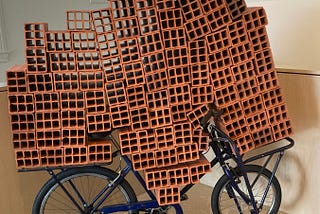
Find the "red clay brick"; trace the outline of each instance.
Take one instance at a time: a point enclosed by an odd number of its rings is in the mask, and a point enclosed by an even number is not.
[[[200,178],[207,173],[211,171],[211,166],[208,160],[203,156],[201,156],[200,159],[192,162],[188,163],[187,164],[189,170],[190,176],[189,174],[191,183],[196,184],[200,182]]]
[[[149,34],[155,32],[159,32],[160,30],[159,22],[156,8],[148,7],[150,8],[142,8],[137,11],[137,15],[139,23],[141,36],[142,35],[144,35]]]
[[[54,90],[57,92],[70,91],[78,91],[80,87],[79,86],[79,73],[77,72],[68,72],[64,73],[53,73]],[[48,80],[49,82],[49,77]]]
[[[240,101],[240,96],[239,98],[238,92],[235,86],[234,85],[230,85],[225,87],[216,89],[214,92],[215,96],[215,103],[217,107],[222,108],[236,102]]]
[[[112,141],[110,140],[102,140],[100,141],[88,142],[88,162],[91,163],[108,163],[112,162]]]
[[[274,136],[274,140],[277,141],[283,139],[287,137],[289,137],[293,134],[292,125],[290,120],[282,120],[284,121],[280,121],[278,124],[274,124],[270,127],[272,127],[273,134]]]
[[[173,148],[176,144],[176,140],[174,132],[174,130],[173,126],[167,126],[163,127],[155,129],[155,139],[157,143],[157,148],[160,149],[168,149]]]
[[[77,70],[80,71],[90,70],[93,71],[99,71],[101,70],[100,61],[100,52],[98,51],[83,51],[79,52],[76,52],[76,56]]]
[[[37,148],[56,148],[61,146],[62,145],[61,138],[61,130],[59,129],[55,130],[37,130],[36,132]]]
[[[249,38],[255,52],[259,52],[265,49],[270,48],[270,44],[267,32],[266,27],[263,26],[255,29],[249,32],[248,31]]]
[[[126,17],[128,18],[123,18],[114,20],[114,24],[118,39],[131,39],[139,36],[140,35],[140,31],[137,18],[135,17]]]
[[[155,139],[155,135],[154,130],[141,130],[136,132],[138,133],[137,134],[139,143],[140,151],[142,152],[153,151],[158,149],[156,140]]]
[[[247,32],[245,24],[243,20],[241,19],[234,22],[232,22],[229,24],[227,29],[228,29],[232,45],[240,45],[238,44],[249,42],[248,32]]]
[[[265,111],[261,111],[261,112],[254,114],[250,116],[246,116],[246,118],[249,130],[252,132],[267,128],[269,126],[269,122],[267,112]]]
[[[70,31],[89,30],[93,29],[92,28],[91,21],[91,15],[90,11],[84,10],[68,10],[66,13],[67,25],[67,29]]]
[[[91,90],[99,90],[104,88],[104,76],[102,71],[96,72],[84,71],[86,72],[79,72],[79,80],[80,90],[84,91]]]
[[[271,49],[266,49],[260,52],[255,53],[255,63],[257,75],[269,72],[275,70],[275,65],[274,63]]]
[[[170,87],[171,86],[183,84],[187,83],[191,83],[191,79],[189,67],[186,65],[182,67],[170,68],[169,67],[167,71],[169,83]],[[191,67],[195,69],[199,67],[195,65],[195,66]]]
[[[169,84],[168,79],[168,75],[166,69],[163,69],[158,71],[147,73],[145,75],[147,88],[148,90],[148,92],[156,91],[160,90],[165,89],[167,88]]]
[[[194,143],[192,144],[191,144],[179,146],[177,148],[178,161],[179,163],[183,163],[198,160],[199,158],[199,154],[198,145]]]
[[[121,81],[117,81],[119,82],[112,82],[106,83],[106,94],[107,102],[109,106],[117,105],[125,103],[127,103],[127,98],[124,83]]]
[[[182,84],[184,85],[173,86],[169,87],[168,91],[169,93],[169,102],[171,106],[179,104],[188,103],[192,102],[191,101],[191,93],[189,84]]]
[[[54,148],[40,149],[39,152],[40,164],[43,166],[51,166],[53,167],[60,166],[64,165],[64,151],[62,147],[57,147],[59,148]]]
[[[244,43],[243,43],[236,45],[232,46],[229,50],[230,50],[230,55],[232,59],[233,63],[233,64],[237,65],[239,63],[246,62],[244,61],[251,60],[254,56],[254,54],[253,49],[250,43],[248,42]]]
[[[164,55],[163,51],[160,51],[143,57],[142,59],[142,63],[146,74],[154,72],[160,72],[165,69],[167,68],[166,63],[165,55]]]
[[[186,33],[184,27],[178,27],[176,28],[172,28],[164,29],[161,31],[162,35],[162,39],[164,47],[165,48],[184,47],[188,46],[187,45]]]
[[[265,107],[268,108],[278,105],[284,102],[283,96],[281,91],[280,87],[276,87],[278,88],[271,89],[262,93],[262,97]]]
[[[129,112],[128,105],[126,104],[119,104],[121,105],[111,106],[110,109],[111,115],[112,127],[116,129],[117,128],[122,128],[126,126],[130,126],[131,125],[131,121]]]
[[[68,31],[50,31],[46,32],[46,48],[47,52],[66,52],[73,51],[71,33]]]
[[[82,146],[86,145],[86,131],[85,127],[81,128],[74,128],[70,129],[64,128],[62,130],[62,146],[70,147],[75,146],[75,147]]]
[[[206,18],[210,27],[212,32],[214,32],[222,28],[227,26],[232,20],[228,9],[225,3],[222,6],[215,8],[206,14]]]
[[[209,138],[209,134],[202,131],[204,130],[200,129],[194,129],[193,131],[192,138],[193,142],[198,144],[199,152],[204,152],[208,151],[209,147],[209,143],[210,139]]]
[[[243,99],[247,97],[256,95],[260,93],[260,92],[257,81],[256,80],[254,77],[251,78],[237,83],[236,86],[238,93],[238,97],[239,95],[240,99]]]
[[[209,25],[205,16],[200,16],[196,18],[189,21],[185,22],[184,27],[185,25],[186,34],[189,40],[191,41],[199,38],[211,32],[210,25]]]
[[[212,85],[206,85],[202,86],[196,87],[191,87],[192,101],[192,105],[200,105],[206,103],[212,103],[214,102],[214,98],[213,87]]]
[[[50,71],[48,65],[48,61],[45,49],[44,47],[37,47],[35,48],[28,48],[25,50],[25,54],[27,67],[27,73],[45,73],[49,71]]]
[[[132,155],[132,162],[134,170],[138,171],[143,170],[150,169],[156,167],[155,156],[154,152],[152,151],[148,151],[150,152],[142,153],[137,153]]]
[[[200,123],[202,118],[206,115],[209,110],[209,109],[207,105],[200,105],[187,114],[188,121],[189,120],[192,124],[193,128],[196,129],[200,127]]]
[[[244,81],[251,78],[256,76],[255,72],[255,68],[254,65],[253,60],[248,60],[231,67],[231,71],[232,71],[235,81]]]
[[[73,52],[54,52],[49,54],[50,60],[50,70],[53,72],[63,72],[76,71],[76,66],[75,53]]]
[[[62,128],[68,128],[66,129],[73,128],[80,128],[85,127],[85,110],[80,110],[67,110],[61,111],[61,124]]]
[[[35,115],[36,130],[43,130],[60,129],[61,127],[60,120],[61,120],[59,111],[53,111],[49,112],[36,112]]]
[[[139,153],[140,152],[139,141],[138,135],[136,131],[135,131],[131,129],[127,128],[119,131],[119,138],[121,150],[121,154],[124,155]]]
[[[88,155],[87,146],[81,146],[77,147],[64,147],[64,165],[80,165],[87,164],[88,162]]]
[[[143,107],[147,107],[146,97],[146,93],[143,85],[139,85],[137,86],[128,88],[127,86],[126,91],[127,100],[129,108],[130,109],[135,109]]]
[[[126,69],[126,65],[123,65],[119,56],[109,59],[105,59],[101,60],[102,66],[102,70],[103,68],[105,78],[107,83],[110,82],[116,81],[120,81],[124,80],[125,76],[124,71]]]
[[[173,128],[174,128],[175,143],[177,146],[182,145],[192,144],[192,126],[190,122],[182,122],[178,124],[174,124]]]
[[[228,48],[232,45],[231,40],[228,29],[226,28],[224,28],[220,30],[210,34],[206,35],[206,37],[205,37],[207,42],[208,48],[209,53],[214,53],[226,48]]]
[[[52,77],[51,73],[38,73],[36,74],[27,74],[27,85],[29,93],[48,92],[54,91],[53,90]]]
[[[111,122],[110,113],[108,112],[101,114],[87,115],[86,118],[86,122],[88,133],[93,133],[106,132],[111,131]]]
[[[287,105],[283,102],[278,105],[270,107],[266,109],[270,124],[273,125],[280,122],[280,121],[284,121],[289,120],[288,112],[287,107]]]
[[[141,61],[140,56],[139,45],[137,39],[133,38],[132,39],[120,40],[119,41],[119,47],[121,55],[122,63],[131,63],[137,61]]]
[[[173,28],[174,29],[182,27],[184,22],[181,8],[173,8],[169,10],[160,10],[159,13],[159,22],[162,30],[171,29]]]
[[[189,63],[190,65],[203,63],[207,63],[208,61],[207,57],[208,53],[206,40],[204,39],[200,39],[198,40],[189,42],[188,44],[189,52]]]
[[[123,64],[123,66],[125,77],[126,84],[128,88],[140,85],[143,85],[145,82],[145,78],[144,69],[142,66],[141,62],[133,62],[131,63]]]
[[[279,87],[280,84],[279,83],[278,76],[276,71],[271,71],[269,72],[268,72],[261,74],[257,76],[256,77],[259,88],[261,92],[273,89]]]
[[[145,175],[145,181],[148,189],[156,189],[169,186],[169,177],[166,168],[160,168],[162,169],[157,168],[155,169],[146,170]]]
[[[224,111],[222,115],[221,114],[221,119],[224,124],[228,124],[232,122],[235,118],[243,118],[244,116],[245,109],[243,109],[243,107],[240,102],[235,102],[231,104],[224,107],[223,109]]]
[[[26,132],[16,132],[12,133],[12,144],[14,149],[23,150],[29,150],[36,149],[36,139],[35,132],[33,131],[28,131]]]
[[[156,165],[158,168],[161,167],[165,167],[174,165],[178,164],[178,160],[176,148],[171,148],[167,149],[162,149],[155,151],[155,155]]]
[[[235,20],[242,16],[242,15],[247,9],[246,1],[244,0],[226,0],[227,7],[230,13],[232,20]]]
[[[168,168],[167,170],[168,170],[170,186],[180,186],[187,185],[191,183],[190,178],[189,169],[188,165],[184,164],[179,164]]]
[[[24,34],[25,48],[36,48],[34,47],[41,48],[45,48],[46,33],[48,30],[48,23],[42,22],[31,22],[29,23],[25,23],[24,26]]]
[[[165,51],[166,55],[167,65],[168,68],[177,67],[184,67],[184,66],[189,64],[189,56],[188,49],[185,47],[175,47],[177,48],[170,49],[166,49]]]
[[[63,92],[60,92],[60,105],[62,110],[71,109],[85,109],[85,96],[84,92],[77,91],[79,92],[73,91],[67,91]],[[45,99],[47,105],[49,105],[51,104],[50,100],[52,100],[49,98],[47,99]],[[55,104],[55,105],[59,107],[59,103]]]
[[[132,122],[131,126],[133,130],[144,130],[150,128],[149,111],[150,110],[146,107],[140,107],[136,109],[130,109],[130,114]]]
[[[182,103],[184,104],[179,104],[171,106],[172,117],[173,123],[184,121],[188,119],[187,116],[188,113],[192,111],[193,107],[192,107],[191,103]]]
[[[211,82],[214,89],[217,89],[229,86],[229,85],[233,85],[235,82],[234,76],[233,73],[229,67],[225,67],[223,68],[216,68],[218,69],[211,70],[210,75]]]
[[[160,206],[174,204],[179,204],[180,202],[180,191],[179,187],[174,187],[176,186],[172,187],[160,188],[156,189],[156,197]]]
[[[35,120],[34,115],[33,113],[29,114],[31,113],[27,114],[11,114],[10,117],[11,131],[14,132],[20,132],[35,131]]]
[[[208,59],[211,71],[212,72],[216,70],[217,69],[226,68],[224,67],[229,67],[234,64],[232,60],[228,49],[222,49],[212,54],[209,54]]]
[[[34,98],[32,94],[20,94],[22,95],[14,94],[10,95],[10,92],[8,95],[8,101],[9,107],[8,105],[9,110],[9,114],[16,114],[33,113],[35,109],[34,108]]]
[[[268,21],[266,13],[263,7],[249,7],[242,15],[242,19],[245,21],[246,25],[247,31],[251,31],[254,30],[259,27],[264,26],[268,24]]]
[[[16,167],[19,169],[40,167],[39,152],[37,149],[23,150],[16,149],[15,151]]]
[[[148,93],[147,94],[146,96],[147,100],[147,106],[151,109],[155,109],[160,108],[169,107],[169,97],[168,90],[158,90],[160,91],[156,91]]]
[[[150,110],[150,122],[151,128],[157,128],[170,125],[172,124],[172,120],[171,109],[169,108],[161,108],[163,109]]]
[[[25,65],[15,65],[11,67],[6,71],[7,83],[8,94],[12,94],[19,93],[17,94],[27,93],[26,73],[27,66]]]
[[[100,113],[104,113],[106,111],[105,92],[103,91],[89,91],[85,92],[86,107],[87,113],[92,114]]]

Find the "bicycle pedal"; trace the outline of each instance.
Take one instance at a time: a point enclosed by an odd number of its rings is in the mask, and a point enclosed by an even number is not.
[[[184,201],[189,199],[188,195],[187,194],[183,194],[180,198],[181,201]]]

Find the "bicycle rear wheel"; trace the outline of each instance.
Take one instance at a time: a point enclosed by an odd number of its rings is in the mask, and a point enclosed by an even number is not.
[[[70,195],[74,198],[79,207],[78,208],[55,179],[51,178],[41,189],[35,199],[32,211],[33,214],[48,214],[77,213],[86,214],[92,212],[92,207],[85,206],[78,194],[79,194],[85,202],[88,205],[95,196],[106,186],[116,178],[118,174],[108,169],[99,167],[80,167],[66,170],[58,174],[57,173],[57,178]],[[103,203],[99,207],[94,213],[100,213],[100,209],[105,206],[116,204],[124,204],[138,201],[132,188],[125,179],[123,180]],[[137,214],[139,211],[130,211],[128,212],[121,212],[124,213]]]
[[[216,185],[212,193],[211,203],[213,214],[232,214],[239,213],[235,200],[231,196],[230,191],[227,191],[230,182],[227,176],[223,175],[219,180]],[[256,165],[246,165],[246,169],[249,180],[252,187],[253,194],[257,203],[258,208],[266,188],[269,180],[272,174],[269,170]],[[265,200],[262,211],[259,213],[266,214],[276,214],[279,209],[281,201],[281,188],[279,183],[276,177],[273,177],[272,183]],[[249,195],[244,179],[240,172],[240,170],[236,170],[237,178],[236,180],[241,191]],[[238,201],[242,211],[245,214],[250,214],[252,207],[247,205],[238,194],[234,190],[235,196]],[[259,173],[261,173],[257,181],[252,185]]]

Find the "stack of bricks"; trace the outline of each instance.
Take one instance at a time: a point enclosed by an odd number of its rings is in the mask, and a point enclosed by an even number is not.
[[[200,121],[212,105],[224,111],[219,125],[235,142],[242,155],[258,147],[284,138],[292,134],[292,129],[286,106],[281,92],[266,30],[268,21],[263,8],[247,8],[245,0],[192,0],[188,1],[160,0],[110,0],[106,8],[90,11],[67,11],[67,31],[49,31],[46,23],[25,23],[26,66],[15,66],[7,70],[9,105],[14,145],[18,168],[31,168],[49,166],[60,166],[112,162],[111,142],[87,140],[87,134],[104,133],[118,129],[121,153],[131,157],[134,170],[144,170],[147,188],[155,191],[160,205],[180,203],[179,187],[184,185],[199,182],[201,177],[210,170],[210,163],[200,154],[209,149],[209,136],[201,130]]]

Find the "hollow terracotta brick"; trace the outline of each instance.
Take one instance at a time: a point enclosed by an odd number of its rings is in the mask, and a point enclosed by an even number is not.
[[[106,110],[105,91],[86,91],[85,93],[86,109],[87,113],[91,114],[100,113],[104,113]]]
[[[153,151],[158,149],[156,140],[155,139],[155,135],[154,130],[141,130],[136,132],[138,133],[137,134],[139,143],[140,151],[142,152]]]
[[[246,1],[244,0],[226,0],[227,7],[230,13],[232,20],[236,20],[240,17],[242,16],[242,15],[247,9]]]
[[[70,147],[75,146],[75,147],[82,146],[86,145],[86,131],[85,127],[81,128],[63,128],[62,131],[62,146]]]
[[[278,88],[271,89],[262,93],[262,97],[264,104],[266,108],[269,108],[273,106],[279,105],[279,104],[284,102],[283,96],[281,91],[280,87],[276,87]]]
[[[58,147],[56,148],[52,148],[40,149],[39,152],[39,157],[41,166],[48,166],[53,167],[60,166],[64,165],[64,151],[62,147]]]
[[[61,130],[59,129],[53,130],[53,129],[51,130],[37,130],[36,133],[37,148],[57,148],[61,146],[62,145],[61,138]]]
[[[78,91],[79,92],[73,91],[67,91],[63,92],[60,92],[59,97],[60,103],[54,104],[59,107],[60,105],[62,110],[67,109],[85,109],[85,96],[84,92]],[[50,105],[51,103],[49,98],[44,100],[47,105]],[[36,95],[35,95],[36,97],[38,96]],[[57,101],[56,99],[55,101]]]
[[[34,106],[34,99],[33,94],[23,94],[17,95],[19,94],[12,94],[11,96],[9,92],[8,97],[8,106],[9,114],[16,114],[33,113],[35,109]]]
[[[121,55],[122,63],[131,63],[135,61],[141,61],[140,56],[139,45],[137,39],[133,38],[131,39],[129,39],[119,40],[119,47]]]
[[[230,16],[230,13],[226,5],[227,4],[223,4],[219,7],[215,8],[209,12],[207,12],[205,16],[211,29],[211,32],[214,32],[222,28],[227,26],[232,20]]]
[[[256,94],[258,95],[251,96],[244,99],[241,102],[243,108],[243,112],[244,112],[246,116],[251,116],[249,115],[255,114],[259,112],[264,111],[265,108],[262,97],[260,94]]]
[[[75,53],[73,52],[51,52],[53,53],[49,53],[50,65],[50,70],[53,72],[63,72],[76,71]]]
[[[232,60],[228,49],[222,49],[214,53],[210,54],[209,53],[208,59],[211,71],[212,72],[213,72],[217,69],[226,68],[224,67],[229,67],[234,64]]]
[[[268,24],[268,21],[266,13],[263,7],[248,7],[246,11],[242,14],[242,18],[246,24],[247,31],[251,31],[259,27],[264,26]]]
[[[174,166],[168,167],[169,182],[170,186],[180,186],[187,185],[191,183],[190,179],[189,168],[187,164],[179,164]]]
[[[234,77],[235,81],[244,81],[251,78],[256,76],[255,71],[254,63],[253,60],[250,60],[246,61],[239,63],[238,64],[231,67],[231,70]]]
[[[247,133],[242,136],[236,137],[238,138],[233,141],[235,142],[238,149],[240,153],[240,154],[244,154],[250,151],[255,149],[255,146],[252,135],[249,133]]]
[[[291,125],[291,120],[287,119],[288,120],[279,121],[279,123],[271,125],[273,133],[274,139],[276,141],[283,139],[287,137],[289,137],[293,134],[292,123]]]
[[[148,8],[142,8],[137,11],[137,15],[136,13],[139,23],[140,31],[141,35],[144,35],[160,31],[159,21],[157,11],[155,7],[150,7]]]
[[[150,116],[149,116],[151,128],[159,128],[165,126],[171,125],[172,123],[172,119],[171,110],[168,106],[167,108],[164,108],[152,110],[148,111],[150,112]]]
[[[40,48],[44,48],[45,46],[46,37],[46,33],[48,30],[48,23],[42,22],[29,22],[24,24],[24,34],[25,48],[36,48],[34,47]]]
[[[149,129],[150,127],[149,113],[149,109],[146,107],[140,107],[136,109],[130,109],[130,115],[132,123],[131,125],[132,129],[136,131],[137,130],[142,130]]]
[[[174,29],[182,27],[184,22],[181,8],[173,8],[169,10],[161,10],[157,13],[159,13],[159,22],[162,30],[170,29],[172,28]],[[163,3],[165,3],[164,1]]]
[[[188,66],[186,65],[182,67],[170,68],[168,68],[167,73],[168,75],[169,85],[172,86],[188,83],[191,83],[191,79],[190,70]],[[196,69],[200,67],[196,65],[195,65],[196,66],[192,69]]]
[[[232,58],[233,64],[237,65],[239,63],[246,62],[244,61],[251,60],[254,56],[254,54],[253,49],[250,43],[248,42],[244,43],[243,43],[236,45],[233,46],[229,49],[231,58]]]
[[[205,86],[200,86],[194,87],[196,86],[191,87],[192,99],[192,105],[198,105],[206,103],[213,103],[214,101],[214,94],[213,92],[214,90],[212,85],[203,85]]]
[[[251,41],[252,47],[253,45],[254,52],[259,52],[265,49],[270,48],[270,44],[266,28],[265,26],[261,26],[263,27],[259,27],[249,32],[248,32],[250,43]]]
[[[187,164],[189,171],[190,175],[189,173],[191,183],[195,184],[199,183],[202,176],[211,171],[211,166],[208,160],[203,156],[201,156],[198,160],[188,163]]]
[[[209,134],[202,131],[204,130],[201,129],[193,129],[193,131],[192,138],[193,142],[198,144],[199,152],[204,152],[208,151],[209,147],[209,140],[210,142]]]
[[[64,165],[84,165],[88,163],[88,150],[87,146],[79,146],[77,147],[64,147]]]
[[[38,149],[22,150],[16,149],[15,151],[16,167],[19,169],[25,169],[38,167],[42,166],[40,164],[39,155],[39,151]]]
[[[140,35],[140,31],[138,22],[137,18],[133,16],[134,17],[128,17],[119,19],[115,19],[114,22],[115,29],[117,36],[118,39],[131,39],[139,36]]]
[[[111,117],[109,112],[108,112],[101,114],[87,115],[86,118],[86,125],[88,133],[93,133],[106,132],[111,131],[112,128],[111,123]]]
[[[143,85],[139,85],[132,87],[128,88],[127,86],[126,90],[126,94],[128,105],[130,109],[136,109],[142,107],[146,107],[147,105],[146,99],[146,95],[145,90]]]
[[[241,118],[234,118],[234,120],[228,124],[224,124],[224,128],[229,137],[233,140],[235,140],[247,134],[248,134],[249,130],[247,122],[245,118],[243,117]]]
[[[154,8],[155,6],[155,1],[153,0],[136,0],[135,3],[135,7],[136,11],[143,9],[150,8]]]
[[[121,81],[115,81],[117,82],[112,82],[106,83],[105,87],[107,103],[110,106],[117,105],[125,103],[127,103],[127,97],[125,87],[123,82]]]
[[[93,29],[92,28],[91,19],[91,15],[90,11],[86,10],[68,10],[66,13],[66,17],[67,29],[70,31],[89,30]]]
[[[80,71],[89,71],[87,70],[95,71],[99,71],[101,70],[100,61],[100,52],[98,51],[82,51],[80,52],[76,52],[76,58],[77,70]]]
[[[85,110],[78,109],[76,110],[65,110],[61,111],[61,127],[64,128],[81,128],[85,127]]]
[[[77,72],[68,72],[64,73],[53,73],[54,91],[58,92],[69,91],[77,91],[80,89],[79,84],[79,73]]]
[[[199,17],[204,15],[203,10],[202,10],[200,2],[197,0],[191,0],[189,1],[179,1],[180,6],[182,10],[185,20],[190,20],[195,19]]]
[[[27,67],[27,73],[32,73],[37,74],[42,72],[43,73],[50,71],[50,69],[48,65],[48,60],[45,48],[43,47],[37,47],[33,48],[26,48],[25,51],[25,55]]]
[[[14,149],[17,150],[29,150],[36,149],[37,145],[36,144],[36,139],[35,132],[33,131],[28,131],[26,132],[13,132],[12,135],[12,144]]]
[[[189,42],[188,45],[189,51],[189,63],[190,65],[203,63],[207,63],[208,61],[207,57],[208,53],[207,47],[207,43],[205,39],[197,39],[199,40]]]
[[[270,48],[269,48],[259,52],[255,53],[255,66],[257,75],[269,72],[275,70],[275,64],[274,64],[272,52]]]
[[[200,127],[200,123],[202,118],[206,115],[209,110],[208,106],[206,105],[201,105],[195,108],[190,112],[187,115],[188,120],[192,123],[193,128],[196,129]]]
[[[243,118],[245,114],[244,109],[241,103],[239,102],[235,102],[228,105],[223,108],[223,114],[221,115],[221,119],[224,124],[228,124],[232,122],[235,118]]]
[[[83,72],[79,72],[79,87],[81,91],[94,90],[99,90],[104,88],[104,75],[102,71],[93,72],[87,71]]]
[[[178,164],[178,161],[177,152],[176,148],[171,148],[167,149],[159,149],[155,151],[155,156],[156,166],[159,167],[165,167],[174,165]]]
[[[77,52],[80,51],[96,51],[97,47],[96,32],[94,31],[73,31],[75,32],[71,32],[72,45],[72,49]]]
[[[73,51],[71,33],[68,31],[50,31],[46,32],[46,51],[49,52],[69,52]]]
[[[147,73],[145,75],[147,88],[148,90],[148,92],[156,91],[166,89],[169,85],[168,79],[168,75],[166,69],[163,69],[158,71]]]
[[[231,71],[230,67],[226,67],[222,68],[218,68],[210,71],[210,78],[212,85],[215,90],[221,88],[231,85],[233,85],[235,82],[234,76],[232,71]]]
[[[270,107],[266,109],[270,124],[272,125],[281,122],[279,121],[284,121],[289,120],[288,111],[286,103],[283,102],[275,106]]]
[[[225,2],[222,0],[198,0],[201,5],[202,9],[203,9],[204,13],[208,13],[214,10],[219,7],[224,6]]]
[[[158,11],[171,9],[175,8],[175,1],[173,0],[155,0],[155,3]]]
[[[155,72],[160,72],[167,68],[165,56],[163,51],[159,51],[146,56],[142,57],[142,62],[144,69],[146,73],[146,77],[147,79],[147,74]]]
[[[137,132],[129,128],[125,128],[127,129],[121,129],[118,134],[119,136],[120,145],[121,149],[121,154],[124,155],[139,153],[140,151],[139,144],[139,140]]]
[[[231,40],[231,44],[233,45],[237,45],[243,43],[249,42],[249,40],[248,33],[245,24],[245,22],[241,19],[230,23],[227,28],[229,32],[229,36]]]
[[[174,124],[173,127],[174,129],[175,143],[177,146],[182,145],[192,144],[193,143],[192,138],[192,134],[193,134],[192,130],[192,126],[190,122],[180,122],[182,123]]]
[[[113,19],[116,20],[125,18],[135,16],[135,5],[133,1],[117,0],[112,0],[109,2],[111,9],[112,7],[113,15]]]
[[[223,29],[217,31],[209,34],[205,36],[206,41],[208,46],[208,52],[210,53],[214,53],[219,51],[222,49],[228,48],[232,45],[231,40],[228,29],[227,28],[223,28]]]
[[[61,123],[60,112],[58,111],[51,111],[49,112],[36,112],[35,114],[35,118],[36,130],[43,130],[60,129],[61,127]]]
[[[15,94],[15,93],[20,94],[22,94],[27,93],[28,89],[27,84],[26,74],[27,66],[25,65],[15,65],[11,67],[6,71],[8,95]]]
[[[143,85],[145,82],[145,77],[144,70],[142,66],[142,63],[137,61],[138,62],[135,62],[123,64],[123,69],[124,71],[126,84],[128,88],[140,85]]]
[[[156,167],[155,156],[154,152],[152,151],[148,151],[150,152],[141,153],[137,153],[132,155],[132,162],[134,170],[138,171],[143,170],[150,169]]]
[[[248,125],[249,130],[252,132],[259,131],[259,130],[267,128],[270,125],[269,122],[268,116],[266,111],[261,111],[257,113],[250,116],[246,116],[246,120]]]
[[[150,55],[151,54],[163,50],[163,46],[160,32],[152,32],[152,33],[145,35],[139,37],[139,42],[140,52],[142,56]]]
[[[120,55],[119,42],[117,39],[115,32],[111,31],[113,32],[102,34],[98,34],[97,36],[98,50],[100,54],[101,59],[111,59]]]
[[[31,113],[27,114],[11,114],[10,117],[11,131],[14,132],[22,132],[35,131],[35,120],[34,115],[33,113],[29,114]]]
[[[263,145],[265,145],[274,142],[274,137],[273,132],[271,127],[269,125],[269,127],[256,132],[253,132],[252,135],[254,142],[254,147],[257,148]]]
[[[198,145],[195,143],[191,144],[183,145],[177,147],[178,162],[180,163],[184,163],[197,160],[199,159],[199,154]]]
[[[243,99],[247,97],[256,95],[260,93],[260,88],[259,90],[258,84],[256,78],[252,77],[252,78],[239,82],[236,83],[236,88],[238,92],[238,97],[239,95],[240,99]]]
[[[180,188],[175,186],[171,187],[161,188],[156,189],[156,197],[159,204],[161,206],[173,204],[179,204],[180,202]]]
[[[150,169],[145,171],[145,182],[149,190],[156,189],[169,186],[169,178],[168,173],[166,168],[158,168],[154,169]]]
[[[94,29],[97,34],[107,34],[111,32],[114,32],[115,28],[112,16],[112,9],[107,7],[105,8],[94,10],[91,11],[92,21]]]
[[[175,47],[177,48],[167,49],[165,50],[167,63],[166,64],[168,68],[175,67],[182,67],[189,64],[189,56],[188,49],[185,47]]]
[[[108,59],[105,59],[101,60],[101,65],[104,72],[104,75],[107,83],[110,82],[116,81],[120,81],[124,80],[125,76],[125,72],[127,68],[128,69],[125,65],[122,64],[120,56],[119,56]]]
[[[261,74],[257,76],[256,75],[257,82],[259,86],[260,91],[262,92],[273,89],[279,87],[280,84],[279,83],[278,76],[276,71],[269,71],[271,72],[266,72]]]
[[[169,95],[168,90],[158,90],[160,91],[156,91],[148,93],[146,95],[147,103],[147,107],[148,105],[149,109],[153,109],[169,107]]]
[[[165,48],[184,47],[185,47],[187,46],[187,42],[185,28],[183,27],[179,27],[175,28],[172,28],[164,29],[161,31],[162,35],[162,39],[164,47]]]
[[[185,28],[187,37],[190,41],[198,39],[204,35],[211,33],[211,29],[209,24],[205,16],[203,15],[189,21],[185,22],[184,26]]]
[[[163,127],[155,129],[155,139],[157,144],[157,148],[160,149],[167,149],[174,148],[176,144],[176,140],[173,126],[167,126]]]
[[[181,103],[183,104],[179,104],[171,106],[172,117],[173,123],[184,121],[185,121],[189,118],[187,118],[187,114],[192,111],[193,108],[191,103]]]
[[[179,104],[188,103],[192,102],[191,101],[191,93],[189,84],[184,84],[182,85],[172,86],[168,88],[169,96],[169,102],[171,106]]]
[[[87,150],[88,158],[88,162],[91,163],[108,163],[112,162],[112,141],[110,140],[100,140],[96,141],[89,141],[88,144],[88,152]]]
[[[126,126],[131,126],[131,120],[129,112],[128,104],[121,104],[119,105],[111,106],[110,109],[111,115],[112,127],[116,129],[117,128],[122,128]]]
[[[214,93],[215,97],[215,103],[217,107],[222,108],[236,102],[240,101],[240,97],[239,97],[237,89],[235,85],[231,85],[221,88],[215,89]]]

